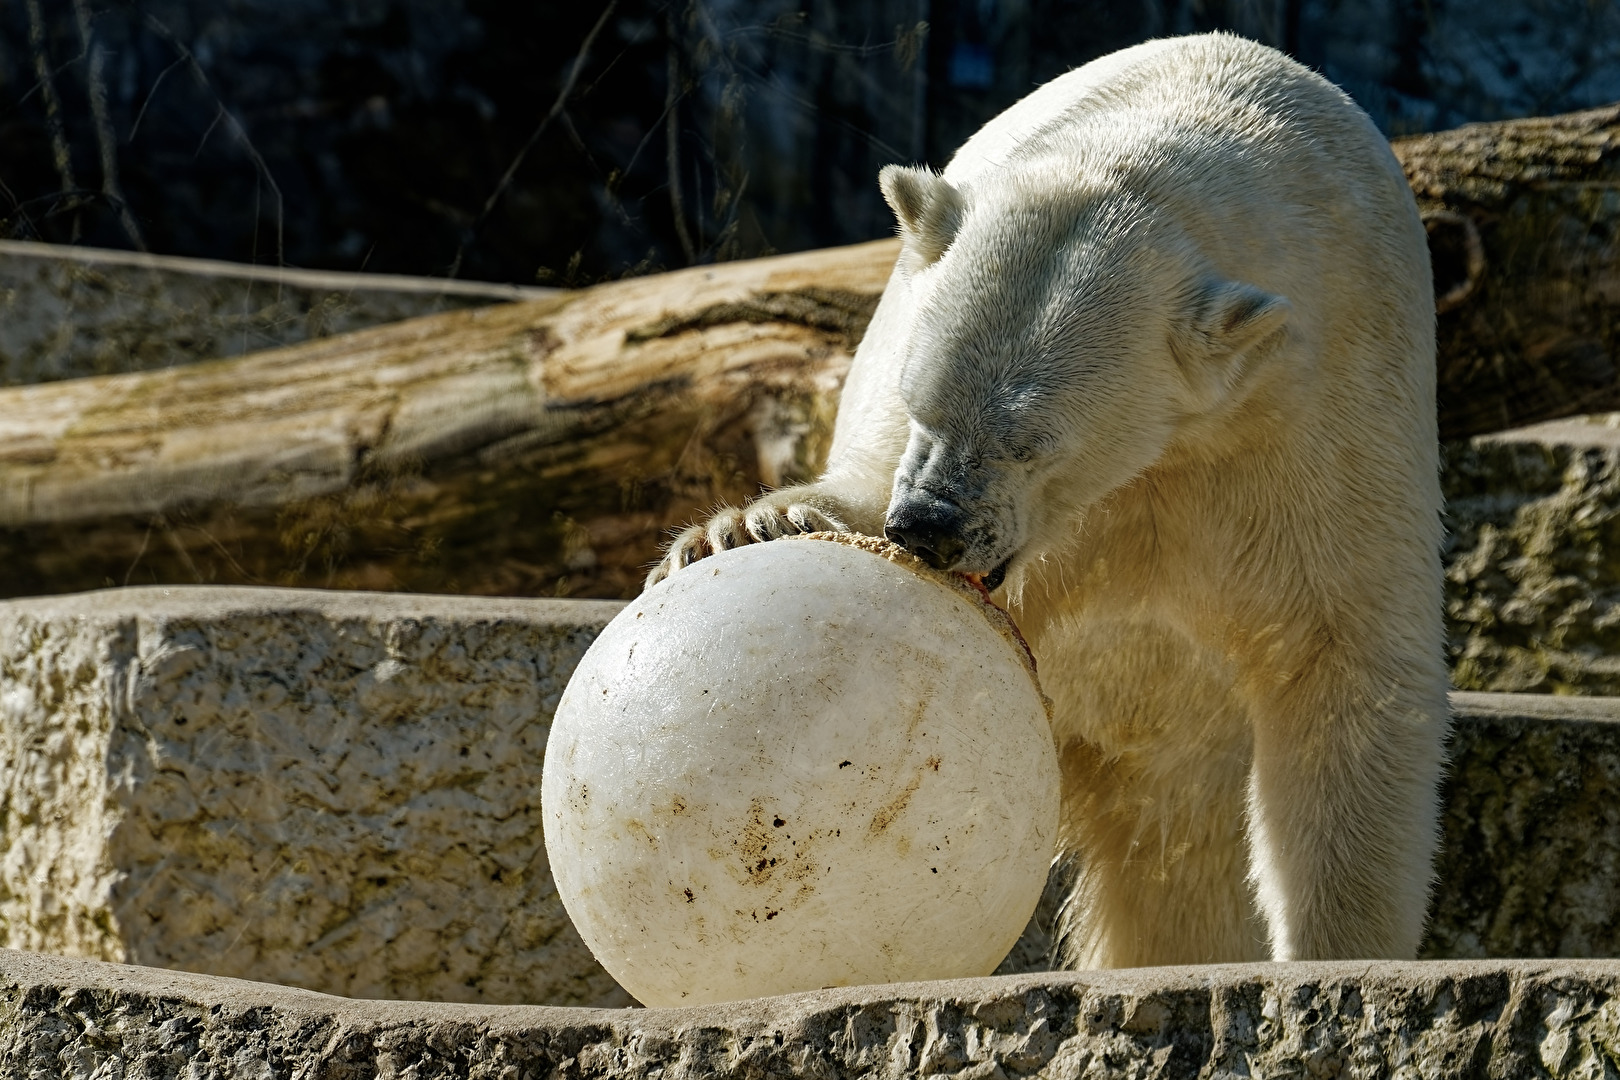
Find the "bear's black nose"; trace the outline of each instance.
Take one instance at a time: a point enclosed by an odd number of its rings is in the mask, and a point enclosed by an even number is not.
[[[903,547],[935,569],[948,569],[961,558],[966,546],[959,535],[960,513],[948,503],[932,502],[929,506],[902,505],[891,512],[884,531],[887,539]]]

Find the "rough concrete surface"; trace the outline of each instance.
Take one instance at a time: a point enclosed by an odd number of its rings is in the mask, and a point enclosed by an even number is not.
[[[840,989],[684,1010],[603,1010],[355,1001],[268,985],[0,951],[0,1068],[7,1077],[286,1078],[321,1080],[380,1078],[499,1080],[582,1078],[804,1077],[819,1080],[929,1076],[979,1080],[1028,1076],[1089,1078],[1192,1077],[1601,1078],[1620,1070],[1620,961],[1368,963],[1245,965],[1054,974]]]
[[[1620,957],[1620,700],[1554,696],[1462,693],[1453,695],[1455,718],[1450,746],[1451,771],[1443,792],[1443,835],[1424,957]]]
[[[1546,423],[1448,446],[1443,478],[1447,497],[1447,611],[1454,686],[1462,690],[1601,695],[1620,695],[1620,413]]]
[[[573,667],[616,603],[191,587],[141,588],[0,603],[0,946],[259,979],[355,996],[496,1003],[621,1004],[629,1000],[592,958],[567,920],[552,884],[539,826],[539,778],[551,711]],[[1569,697],[1459,693],[1427,957],[1620,957],[1620,798],[1620,700]],[[1050,893],[1000,973],[1036,972],[1048,968],[1046,927],[1059,897]]]
[[[17,241],[0,241],[0,385],[22,385],[73,377],[139,371],[241,354],[442,311],[549,294],[550,289],[386,275],[304,271]]]
[[[6,602],[0,627],[0,945],[274,981],[359,996],[445,1000],[615,1005],[629,1000],[591,958],[555,897],[540,829],[540,774],[549,721],[569,673],[618,603],[484,599],[282,590],[150,588]]]

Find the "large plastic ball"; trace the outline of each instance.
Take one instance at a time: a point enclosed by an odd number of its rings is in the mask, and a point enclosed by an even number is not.
[[[1045,699],[1011,623],[967,582],[932,571],[884,541],[816,535],[723,551],[671,576],[633,602],[604,629],[575,672],[556,712],[545,759],[542,794],[546,846],[559,893],[578,930],[604,967],[641,1002],[655,1006],[690,1005],[834,986],[976,976],[991,973],[1018,938],[1039,899],[1055,847],[1060,782]]]

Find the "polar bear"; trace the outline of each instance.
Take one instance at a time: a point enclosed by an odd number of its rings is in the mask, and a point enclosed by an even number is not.
[[[1434,308],[1424,227],[1401,169],[1368,117],[1331,84],[1273,49],[1221,34],[1154,41],[1106,57],[1042,86],[971,137],[942,173],[888,166],[879,183],[898,220],[903,249],[845,385],[826,474],[718,515],[678,535],[650,582],[716,550],[795,532],[834,529],[885,534],[936,566],[974,574],[1003,595],[1031,644],[1051,699],[1064,779],[1061,867],[1070,875],[1059,927],[1061,959],[1070,966],[1114,967],[1224,961],[1412,957],[1421,938],[1434,849],[1447,682],[1442,656],[1440,520],[1434,375]]]

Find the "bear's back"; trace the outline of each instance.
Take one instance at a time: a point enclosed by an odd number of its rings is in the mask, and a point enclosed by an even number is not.
[[[1333,84],[1274,49],[1223,32],[1154,40],[1105,56],[1044,84],[985,125],[958,150],[943,173],[954,184],[994,183],[1003,174],[1056,158],[1083,168],[1089,158],[1100,172],[1117,172],[1118,161],[1152,161],[1173,151],[1184,164],[1189,153],[1233,157],[1231,147],[1239,146],[1246,166],[1264,168],[1311,159],[1334,161],[1337,175],[1310,177],[1313,192],[1341,178],[1352,187],[1394,179],[1404,189],[1397,164],[1370,118]],[[1359,159],[1372,166],[1372,175],[1344,175],[1344,166]]]

